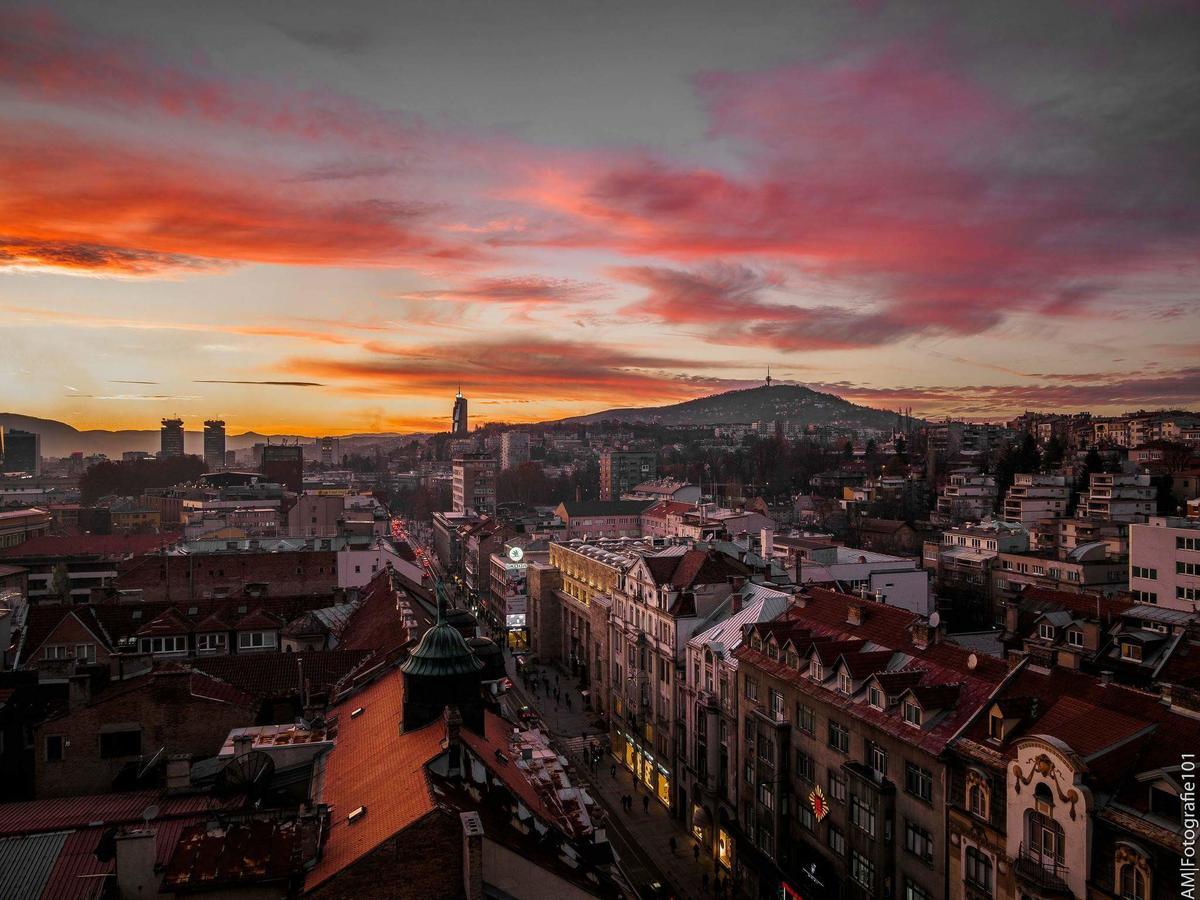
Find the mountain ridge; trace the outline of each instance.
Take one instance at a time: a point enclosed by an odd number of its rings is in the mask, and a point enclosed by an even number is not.
[[[603,421],[668,425],[718,425],[781,420],[813,425],[842,425],[858,428],[888,429],[894,426],[897,413],[854,404],[834,394],[823,393],[798,384],[775,384],[722,392],[666,406],[614,408],[595,413],[553,420],[565,424],[591,424]]]

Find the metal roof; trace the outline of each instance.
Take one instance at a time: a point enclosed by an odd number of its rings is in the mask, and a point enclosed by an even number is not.
[[[41,896],[64,843],[71,832],[63,831],[43,834],[18,836],[0,840],[0,895],[8,900],[38,900]]]
[[[1196,613],[1183,610],[1168,608],[1152,604],[1137,603],[1121,613],[1122,618],[1149,621],[1163,624],[1184,625],[1200,617]]]

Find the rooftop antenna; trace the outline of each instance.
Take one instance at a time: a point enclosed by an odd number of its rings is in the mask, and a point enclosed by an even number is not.
[[[766,385],[769,389],[772,383],[772,377],[770,373],[770,365],[767,366]]]

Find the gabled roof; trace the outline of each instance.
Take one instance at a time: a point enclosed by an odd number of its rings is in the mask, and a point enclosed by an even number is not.
[[[858,680],[885,669],[894,656],[894,652],[890,650],[860,652],[848,652],[841,655],[838,665],[843,666],[853,680]]]
[[[326,757],[320,801],[330,806],[330,825],[321,860],[306,876],[305,890],[312,891],[386,841],[435,810],[434,797],[425,771],[427,764],[442,754],[446,731],[444,719],[439,719],[417,730],[406,733],[400,729],[403,713],[403,678],[393,670],[334,706],[339,730],[336,744]],[[366,811],[352,823],[348,820],[349,813],[361,807]],[[349,713],[361,706],[363,713],[353,717]]]
[[[655,554],[642,557],[656,585],[669,586],[677,590],[681,590],[699,585],[723,584],[734,575],[744,577],[751,573],[749,567],[735,558],[716,550],[691,548],[682,553]]]
[[[283,623],[278,618],[267,613],[259,606],[250,612],[235,623],[234,629],[238,631],[249,630],[269,630],[280,629]]]
[[[289,653],[265,653],[204,656],[188,661],[189,665],[256,698],[276,698],[299,695],[302,680],[310,693],[327,691],[356,669],[373,654],[370,650],[336,650]]]
[[[957,683],[927,685],[914,685],[906,692],[913,697],[922,708],[927,711],[939,710],[951,707],[957,702],[960,692],[961,685]]]
[[[136,631],[137,636],[142,637],[187,634],[193,631],[193,625],[174,608],[169,608]]]

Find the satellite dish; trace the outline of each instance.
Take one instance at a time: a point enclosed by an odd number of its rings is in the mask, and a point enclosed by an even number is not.
[[[929,625],[935,628],[939,626],[941,621],[940,613],[936,611],[931,614],[929,618]]]
[[[160,810],[157,805],[152,804],[143,811],[142,817],[145,823],[149,823],[158,817]]]
[[[969,670],[973,670],[977,668],[978,662],[978,657],[976,653],[972,652],[968,658],[967,663]]]

